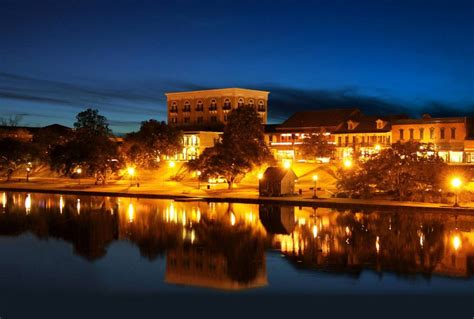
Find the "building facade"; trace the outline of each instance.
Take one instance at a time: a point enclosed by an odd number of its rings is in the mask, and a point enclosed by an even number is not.
[[[216,128],[221,128],[227,123],[228,115],[230,111],[240,106],[246,105],[254,107],[260,116],[263,124],[267,123],[267,118],[268,98],[269,92],[265,91],[253,90],[237,88],[226,88],[222,89],[217,89],[196,91],[182,92],[166,93],[168,114],[168,124],[185,128],[188,127],[204,129],[209,127]]]
[[[470,119],[466,117],[456,117],[434,118],[426,114],[420,119],[404,119],[395,121],[392,126],[392,131],[393,143],[401,142],[414,141],[433,144],[438,152],[439,156],[446,162],[455,164],[466,163],[474,163],[474,146],[472,132],[472,124]]]

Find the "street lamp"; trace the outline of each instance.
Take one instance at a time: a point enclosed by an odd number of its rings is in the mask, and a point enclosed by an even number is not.
[[[31,172],[32,164],[33,163],[29,162],[27,163],[26,174],[26,182],[30,181],[29,180],[29,176]]]
[[[285,160],[283,163],[283,165],[285,169],[289,169],[291,166],[291,161],[289,160]]]
[[[459,190],[462,184],[462,180],[458,177],[454,177],[451,181],[451,184],[452,186],[455,190],[455,202],[453,206],[454,207],[458,207],[460,206],[458,202],[458,198]]]
[[[318,174],[317,176],[316,174],[312,176],[312,179],[314,183],[313,190],[313,197],[311,198],[316,199],[318,198],[316,192],[317,188]]]
[[[379,152],[381,149],[381,145],[380,144],[376,144],[374,148],[376,152]]]
[[[168,164],[170,168],[174,168],[176,164],[175,161],[169,161],[169,163]]]
[[[130,182],[130,186],[132,186],[133,176],[134,178],[135,172],[135,168],[130,166],[130,167],[127,168],[127,172],[129,176]]]
[[[200,189],[200,177],[202,173],[200,172],[202,171],[197,171],[196,174],[198,181],[198,189]]]
[[[80,186],[81,182],[81,178],[82,170],[80,167],[76,169],[76,173],[78,176],[78,183]]]
[[[353,164],[351,159],[347,158],[346,158],[343,163],[344,167],[348,169],[352,167],[352,163]]]

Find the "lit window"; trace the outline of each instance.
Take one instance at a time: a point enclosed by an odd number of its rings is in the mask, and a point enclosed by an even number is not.
[[[440,139],[444,139],[445,137],[445,128],[440,128]]]
[[[189,101],[185,101],[183,108],[183,111],[186,112],[190,112],[190,107],[191,109],[190,103]]]
[[[200,99],[199,101],[197,101],[196,107],[196,111],[203,111],[204,108],[203,103]]]
[[[431,129],[430,127],[430,139],[434,139],[434,131],[436,130],[432,127]]]
[[[217,103],[215,99],[212,99],[210,104],[209,109],[210,111],[214,111],[217,110]]]
[[[258,105],[258,111],[261,112],[265,112],[265,105],[263,100],[259,100]]]
[[[244,105],[244,101],[241,97],[238,101],[238,107],[240,107]]]
[[[230,99],[225,99],[223,109],[226,110],[230,110],[231,108],[231,103]]]
[[[454,128],[451,128],[451,139],[456,139],[456,128],[452,127]]]

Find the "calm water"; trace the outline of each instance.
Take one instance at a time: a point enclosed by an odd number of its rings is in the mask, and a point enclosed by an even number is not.
[[[155,303],[165,297],[175,300],[204,300],[210,304],[224,296],[231,300],[264,300],[272,298],[286,300],[300,296],[320,301],[320,307],[327,301],[344,300],[358,304],[359,299],[369,304],[371,298],[417,300],[438,304],[436,300],[450,301],[471,318],[474,314],[474,216],[430,213],[345,211],[325,208],[288,207],[162,200],[14,193],[0,193],[0,318],[3,309],[10,314],[40,314],[44,311],[54,312],[63,306],[75,312],[91,302],[117,304],[119,300]],[[64,300],[46,306],[44,300]],[[431,306],[422,313],[431,310],[439,314],[440,309]]]

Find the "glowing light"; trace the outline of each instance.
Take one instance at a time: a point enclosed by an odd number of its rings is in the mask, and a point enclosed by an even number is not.
[[[380,144],[376,144],[374,147],[375,151],[377,151],[377,152],[381,150],[381,145]]]
[[[65,205],[63,198],[63,196],[60,196],[59,206],[60,214],[64,213],[63,212],[63,209]]]
[[[135,174],[135,168],[133,167],[128,167],[127,170],[128,175],[130,176],[134,176]]]
[[[26,213],[29,214],[31,210],[31,195],[29,194],[27,194],[25,201],[25,205]]]
[[[353,164],[351,159],[346,158],[343,163],[344,167],[347,168],[351,168]]]
[[[312,179],[314,182],[318,181],[318,175],[314,175],[313,174]]]
[[[184,227],[186,224],[186,213],[184,210],[182,213],[182,223]]]
[[[233,212],[232,214],[231,212],[230,217],[230,222],[232,226],[234,226],[236,222],[236,218]]]
[[[375,243],[377,253],[379,253],[380,249],[380,240],[378,235],[376,238],[376,245]]]
[[[129,203],[128,208],[128,220],[131,224],[134,220],[135,212],[135,209],[132,203]]]
[[[77,174],[82,174],[82,169],[81,168],[77,168],[76,171]]]
[[[459,188],[462,184],[462,180],[458,177],[454,177],[451,181],[451,185],[455,188]]]
[[[3,208],[6,208],[7,203],[7,199],[6,194],[7,193],[3,192],[2,197],[2,204]]]
[[[77,213],[80,214],[81,207],[81,203],[80,199],[77,199],[77,203],[76,207],[77,209]]]
[[[461,246],[461,239],[459,235],[455,235],[452,240],[452,244],[454,249],[457,251]]]
[[[291,164],[292,164],[290,160],[285,160],[283,163],[284,168],[287,169],[291,168]]]
[[[201,174],[201,171],[196,171],[196,175],[199,176],[201,176],[202,172]]]
[[[318,227],[315,225],[314,224],[312,228],[313,238],[316,238],[318,234]]]
[[[193,244],[195,240],[195,233],[194,229],[192,230],[191,231],[191,237],[190,235],[191,239],[190,237],[191,243],[192,244]]]
[[[263,173],[258,173],[258,178],[260,181],[263,177]]]
[[[168,164],[170,168],[174,168],[176,165],[175,161],[169,161],[169,163]]]

